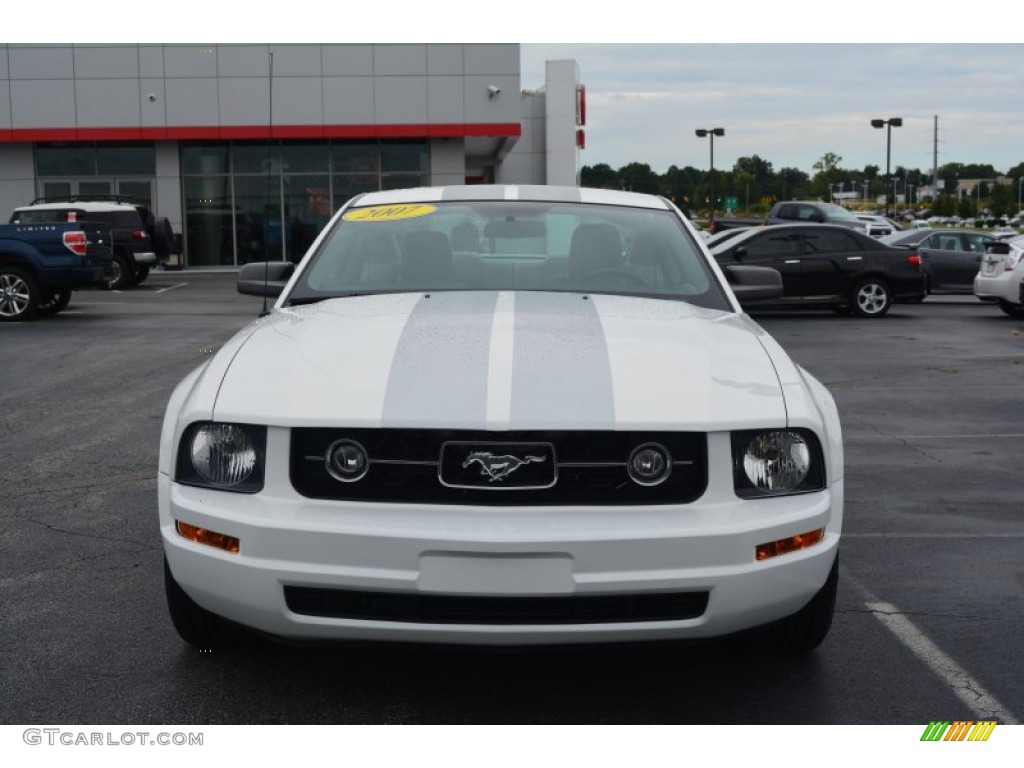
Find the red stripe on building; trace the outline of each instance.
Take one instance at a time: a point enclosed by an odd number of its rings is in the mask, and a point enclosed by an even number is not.
[[[520,123],[441,123],[433,124],[318,125],[188,126],[78,128],[37,128],[0,130],[0,143],[26,142],[125,141],[262,139],[316,139],[455,138],[484,136],[517,137],[523,133]]]

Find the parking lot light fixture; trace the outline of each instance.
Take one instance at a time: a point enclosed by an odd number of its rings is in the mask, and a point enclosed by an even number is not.
[[[893,207],[892,184],[892,179],[890,173],[891,147],[891,127],[901,127],[903,122],[901,117],[894,117],[887,120],[879,119],[871,119],[871,125],[875,128],[881,129],[886,126],[887,132],[886,175],[886,215],[890,215]]]
[[[714,174],[714,136],[725,136],[725,129],[721,127],[710,129],[695,129],[696,136],[700,138],[708,137],[710,140],[710,186],[711,208],[711,221],[713,224],[715,211]]]

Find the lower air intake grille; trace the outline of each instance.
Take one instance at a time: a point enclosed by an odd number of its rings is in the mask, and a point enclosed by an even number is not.
[[[511,597],[471,596],[358,591],[301,587],[284,587],[287,607],[296,614],[331,618],[433,624],[547,625],[672,621],[699,618],[707,608],[708,592],[657,593],[634,595],[586,595]]]

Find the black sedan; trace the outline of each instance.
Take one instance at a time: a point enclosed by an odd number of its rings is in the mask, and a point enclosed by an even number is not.
[[[917,302],[926,295],[920,257],[915,251],[894,247],[844,227],[822,224],[780,225],[751,229],[710,249],[720,265],[738,264],[771,267],[780,272],[783,280],[784,294],[781,300],[772,300],[771,306],[829,306],[839,312],[850,312],[861,317],[883,317],[894,302]]]
[[[913,249],[920,255],[928,293],[973,295],[973,280],[978,273],[987,245],[997,240],[984,232],[950,229],[921,229],[894,233],[880,240],[890,245]]]

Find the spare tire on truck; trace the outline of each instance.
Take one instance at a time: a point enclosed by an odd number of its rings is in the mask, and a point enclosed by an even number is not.
[[[166,217],[154,218],[150,234],[154,250],[160,262],[166,262],[173,251],[174,243],[174,235],[172,227],[169,221]]]

